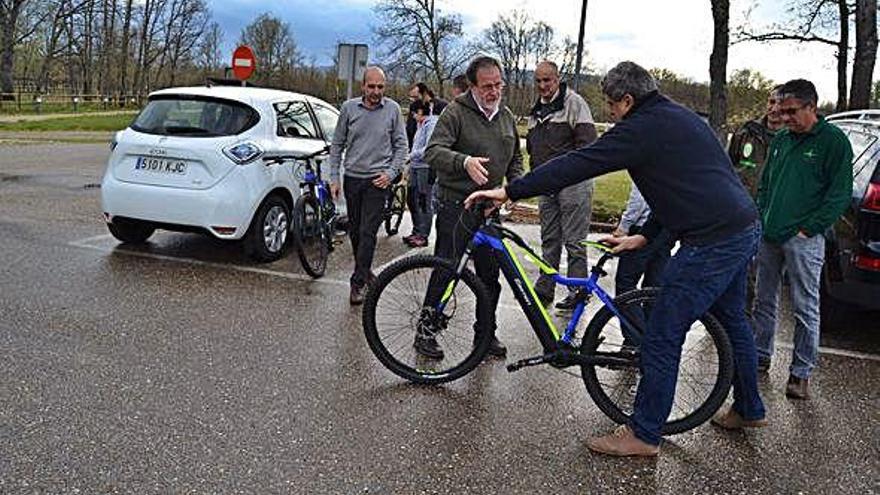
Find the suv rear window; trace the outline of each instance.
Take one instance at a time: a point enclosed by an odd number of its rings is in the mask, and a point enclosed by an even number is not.
[[[237,135],[253,127],[259,120],[259,114],[252,108],[244,104],[228,100],[187,95],[162,95],[151,99],[130,127],[139,132],[161,135],[175,135],[193,137],[212,137]]]

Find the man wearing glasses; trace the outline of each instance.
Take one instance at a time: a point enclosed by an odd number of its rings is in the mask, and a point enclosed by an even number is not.
[[[560,83],[557,65],[550,61],[543,61],[535,68],[535,81],[538,97],[530,113],[528,121],[527,148],[532,169],[555,157],[592,143],[597,137],[590,108],[581,96]],[[588,265],[585,248],[580,243],[586,239],[589,231],[593,185],[592,180],[586,180],[539,198],[539,212],[541,227],[542,257],[552,266],[558,270],[564,245],[568,258],[568,277],[588,277]],[[542,273],[535,287],[536,293],[543,304],[548,307],[554,299],[555,283],[552,277]],[[570,288],[568,295],[555,306],[558,310],[571,311],[576,305],[575,288]]]
[[[510,181],[522,175],[522,159],[514,114],[502,102],[504,85],[500,63],[492,57],[479,56],[470,63],[465,73],[472,89],[453,100],[440,115],[425,153],[425,159],[437,175],[436,241],[434,255],[457,261],[463,253],[472,233],[482,222],[480,215],[464,210],[463,200],[476,190],[500,187],[505,178]],[[481,248],[474,254],[476,273],[490,292],[490,321],[476,323],[494,332],[496,328],[495,312],[501,288],[498,278],[499,269],[489,249]],[[414,343],[415,350],[424,356],[438,359],[443,357],[443,351],[434,338],[417,337]],[[506,355],[506,348],[494,335],[489,350],[490,355],[501,357]]]
[[[852,148],[844,133],[817,115],[817,95],[814,85],[807,80],[799,79],[786,82],[780,90],[779,112],[786,129],[779,132],[771,144],[768,161],[761,178],[757,199],[764,230],[757,257],[757,275],[756,298],[753,314],[759,371],[768,371],[773,353],[779,291],[783,270],[787,272],[790,283],[795,322],[794,345],[786,394],[790,398],[809,399],[808,380],[817,363],[819,340],[819,303],[820,279],[825,253],[824,233],[846,209],[852,194]]]

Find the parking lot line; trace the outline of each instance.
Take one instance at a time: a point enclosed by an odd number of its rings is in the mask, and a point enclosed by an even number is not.
[[[112,235],[106,234],[69,242],[67,244],[73,247],[107,253],[114,253],[138,257],[203,266],[221,269],[230,269],[241,272],[253,273],[284,278],[289,280],[304,281],[349,287],[349,280],[344,280],[327,277],[315,279],[305,274],[280,271],[250,266],[205,261],[192,258],[171,256],[151,253],[112,249],[94,244],[97,242],[112,239]],[[880,355],[821,346],[818,353],[862,360],[875,361],[880,362]],[[380,272],[395,262],[416,254],[423,254],[428,249],[424,247],[404,253],[381,265],[376,271]],[[499,307],[512,311],[519,311],[520,307],[516,304],[499,302]],[[788,342],[776,341],[776,348],[790,350],[794,347]]]

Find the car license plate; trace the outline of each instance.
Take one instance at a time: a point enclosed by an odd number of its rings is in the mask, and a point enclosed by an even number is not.
[[[174,174],[183,175],[186,173],[187,165],[186,161],[161,158],[146,157],[142,156],[137,159],[135,166],[135,170],[141,170],[151,172],[167,174]]]

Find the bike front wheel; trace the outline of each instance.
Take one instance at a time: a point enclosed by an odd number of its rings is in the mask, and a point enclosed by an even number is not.
[[[402,220],[406,205],[406,187],[398,184],[392,186],[389,193],[388,206],[385,213],[384,227],[387,235],[392,236],[397,234]]]
[[[672,411],[662,429],[662,434],[676,434],[695,428],[709,419],[720,408],[727,396],[733,377],[733,354],[729,338],[719,321],[710,314],[705,314],[694,323],[686,334],[682,349]],[[602,307],[589,323],[580,351],[583,355],[621,357],[627,364],[582,366],[582,375],[587,391],[601,411],[618,424],[625,423],[633,413],[636,393],[641,376],[640,367],[640,349],[624,332],[620,319],[607,307]],[[653,288],[628,292],[614,299],[612,304],[628,323],[631,331],[639,335],[644,335],[648,318],[659,293],[659,289]]]
[[[316,278],[322,277],[326,269],[329,250],[328,245],[327,232],[319,212],[320,206],[315,196],[307,193],[299,197],[294,205],[293,224],[294,241],[299,258],[304,269],[311,277]]]
[[[366,293],[363,312],[363,326],[369,347],[383,365],[399,376],[416,383],[434,384],[451,381],[463,376],[475,368],[482,360],[488,349],[491,337],[490,331],[476,326],[476,321],[488,321],[488,292],[471,270],[465,270],[457,280],[454,264],[444,259],[433,256],[413,256],[396,262],[381,272]],[[440,299],[447,300],[441,312],[437,310]]]

